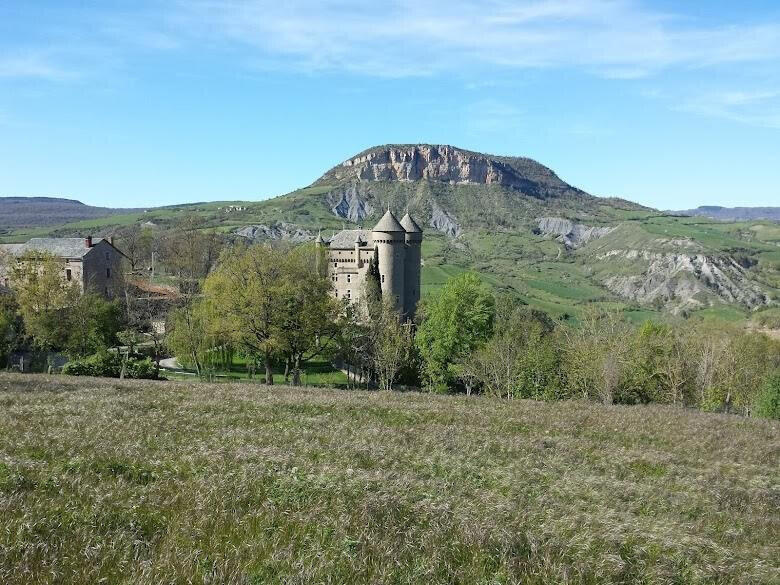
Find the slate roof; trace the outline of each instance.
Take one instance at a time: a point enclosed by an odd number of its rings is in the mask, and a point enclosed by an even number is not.
[[[0,252],[4,252],[14,256],[20,253],[20,251],[24,244],[0,244]]]
[[[389,209],[388,209],[373,229],[373,231],[386,232],[404,232],[406,231]]]
[[[400,223],[401,225],[407,233],[423,233],[419,226],[410,215],[409,213],[406,213],[402,219]]]
[[[329,241],[329,249],[354,249],[355,243],[359,236],[364,245],[373,243],[372,242],[371,232],[367,230],[355,229],[343,230],[335,234]]]
[[[32,238],[27,243],[12,245],[16,247],[8,251],[16,256],[31,252],[47,252],[57,257],[66,258],[81,258],[89,252],[92,248],[88,248],[85,244],[84,238]],[[94,243],[96,244],[102,240],[98,240]]]

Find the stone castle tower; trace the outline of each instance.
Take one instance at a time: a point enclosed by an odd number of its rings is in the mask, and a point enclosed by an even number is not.
[[[383,297],[391,299],[404,317],[413,318],[420,296],[421,248],[423,233],[419,226],[408,213],[399,222],[389,208],[372,230],[341,230],[326,242],[321,236],[317,236],[316,245],[328,247],[328,272],[333,283],[333,294],[338,298],[345,298],[355,303],[359,300],[371,263],[376,259],[378,265],[380,284]]]

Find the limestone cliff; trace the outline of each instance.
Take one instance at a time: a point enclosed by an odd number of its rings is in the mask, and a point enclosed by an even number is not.
[[[527,195],[543,199],[567,194],[587,196],[584,192],[569,185],[560,179],[552,170],[529,158],[492,156],[445,145],[418,144],[414,145],[388,145],[367,150],[331,169],[316,183],[327,184],[355,181],[373,181],[406,182],[426,180],[441,182],[453,185],[497,185],[519,191]]]

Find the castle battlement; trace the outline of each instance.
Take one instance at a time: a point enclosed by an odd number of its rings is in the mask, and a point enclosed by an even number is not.
[[[421,245],[423,233],[419,226],[408,213],[399,222],[389,208],[372,230],[354,229],[340,231],[327,241],[319,235],[315,243],[328,249],[328,273],[333,284],[333,294],[337,298],[358,302],[363,291],[363,286],[372,262],[377,261],[382,297],[391,299],[405,317],[413,318],[420,297]]]

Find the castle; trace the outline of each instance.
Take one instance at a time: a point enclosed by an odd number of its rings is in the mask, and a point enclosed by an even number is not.
[[[405,318],[413,318],[420,296],[421,248],[423,236],[422,230],[408,212],[399,222],[389,208],[372,230],[354,229],[340,231],[327,241],[319,235],[316,240],[317,247],[326,247],[328,251],[328,272],[333,283],[333,294],[338,298],[358,302],[363,291],[363,285],[373,262],[377,261],[381,290],[384,298],[390,298]]]

